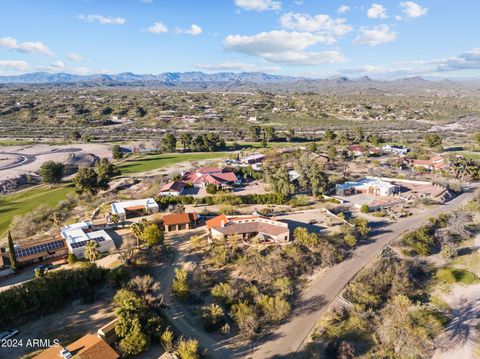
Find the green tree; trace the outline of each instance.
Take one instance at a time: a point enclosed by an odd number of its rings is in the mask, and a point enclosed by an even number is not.
[[[107,180],[107,182],[112,178],[120,175],[121,173],[117,166],[116,166],[112,163],[106,158],[102,158],[102,160],[96,164],[96,171],[98,174],[99,178]]]
[[[251,339],[256,333],[258,328],[258,317],[254,307],[250,305],[245,301],[232,305],[231,310],[231,314],[235,322],[239,328],[242,333]]]
[[[186,300],[188,297],[190,293],[190,288],[187,280],[188,274],[189,273],[185,270],[176,268],[178,269],[175,269],[175,278],[173,279],[172,286],[172,291],[176,297],[180,300]]]
[[[142,331],[142,327],[138,319],[134,319],[131,323],[131,327],[127,334],[122,338],[119,345],[122,352],[130,356],[134,356],[139,354],[148,349],[150,342],[150,338]]]
[[[168,328],[162,333],[162,334],[160,338],[161,343],[164,349],[167,353],[171,353],[173,351],[174,347],[173,342],[174,338],[174,334],[172,330]]]
[[[161,143],[162,152],[163,151],[169,153],[175,152],[176,148],[177,139],[176,138],[172,133],[168,133],[162,138]]]
[[[354,131],[354,140],[356,143],[360,143],[363,142],[365,136],[364,131],[362,127],[356,127]]]
[[[99,249],[97,249],[101,246],[94,240],[90,240],[85,244],[84,251],[83,253],[85,258],[91,262],[95,262],[95,260],[99,258],[100,254]]]
[[[260,140],[261,134],[262,131],[260,126],[256,125],[253,125],[249,127],[249,134],[252,141],[257,142]]]
[[[432,148],[437,148],[441,146],[442,146],[443,141],[441,137],[436,133],[429,133],[424,136],[424,141],[426,146]]]
[[[73,180],[73,182],[76,187],[78,193],[89,193],[93,195],[97,194],[100,189],[99,177],[97,173],[93,168],[88,168],[84,167],[80,168]]]
[[[337,136],[333,130],[329,129],[328,128],[325,132],[325,137],[324,135],[325,140],[330,141],[328,142],[334,141]]]
[[[368,204],[363,204],[360,208],[360,212],[363,213],[369,213],[370,211],[370,206],[369,208]]]
[[[327,155],[328,159],[330,162],[334,161],[337,155],[337,150],[335,146],[333,145],[329,145],[327,148]]]
[[[263,128],[263,133],[265,141],[270,142],[274,140],[275,140],[276,137],[275,128],[271,126]]]
[[[199,344],[197,340],[193,339],[185,339],[181,338],[178,344],[177,348],[176,353],[180,359],[197,359],[200,357],[198,352],[199,348]]]
[[[144,228],[140,236],[140,240],[144,243],[149,247],[156,245],[163,242],[163,234],[160,228],[155,224],[150,224]]]
[[[120,339],[120,347],[123,353],[130,355],[136,355],[147,349],[150,344],[150,339],[145,326],[148,324],[150,316],[149,308],[144,300],[138,294],[126,289],[118,290],[113,299],[114,310],[118,320],[114,330]]]
[[[388,353],[391,355],[381,355],[381,357],[410,358],[431,358],[430,354],[433,347],[432,339],[429,337],[428,330],[418,322],[419,309],[411,303],[408,297],[401,295],[397,295],[390,301],[382,312],[378,319],[376,331],[380,341],[381,349],[384,353]]]
[[[191,134],[187,132],[182,132],[180,136],[180,141],[182,144],[183,149],[186,153],[186,151],[190,151],[192,144],[193,138],[192,134]]]
[[[225,324],[225,314],[222,308],[217,304],[213,303],[202,307],[202,319],[205,329],[210,332],[217,331]]]
[[[112,155],[113,159],[117,160],[122,159],[124,154],[123,153],[121,150],[121,147],[117,144],[115,144],[112,148]]]
[[[274,297],[266,295],[260,295],[257,300],[257,305],[262,313],[262,319],[268,322],[273,323],[277,322],[286,318],[289,314],[291,310],[290,304],[284,299],[280,297],[276,296]]]
[[[43,182],[49,184],[55,184],[61,182],[62,178],[64,174],[64,168],[65,168],[64,164],[60,162],[50,161],[46,161],[40,166],[39,173]]]
[[[7,235],[8,244],[9,256],[11,268],[15,271],[19,269],[19,264],[16,257],[15,248],[12,236],[11,235],[10,230]]]

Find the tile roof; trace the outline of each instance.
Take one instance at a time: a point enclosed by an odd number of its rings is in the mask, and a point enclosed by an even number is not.
[[[162,188],[161,186],[160,192],[170,192],[168,191],[180,192],[184,189],[185,185],[185,183],[177,181],[172,181],[172,182],[165,184]]]
[[[180,213],[168,214],[164,216],[163,217],[163,221],[164,225],[175,225],[191,223],[191,222],[196,220],[197,216],[195,212],[191,213]]]
[[[223,220],[224,224],[227,224],[229,220],[228,219],[224,214],[218,216],[213,218],[206,221],[207,228],[210,229],[214,227],[220,227]]]
[[[120,357],[110,345],[96,335],[88,334],[67,346],[68,350],[72,353],[74,358],[91,359],[117,359]],[[36,359],[48,359],[63,358],[60,356],[61,346],[54,346],[46,349],[33,358]]]

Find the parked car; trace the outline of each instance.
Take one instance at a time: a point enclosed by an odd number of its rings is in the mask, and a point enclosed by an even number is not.
[[[71,353],[68,349],[68,348],[64,347],[66,348],[63,348],[60,352],[60,356],[64,359],[68,359],[72,358],[73,355]]]
[[[53,265],[50,263],[46,264],[42,264],[34,268],[36,269],[33,270],[37,271],[41,270],[48,271],[46,270],[51,270],[53,269]]]
[[[4,332],[0,333],[0,340],[6,340],[11,338],[15,336],[19,333],[19,330],[15,329],[10,329]]]

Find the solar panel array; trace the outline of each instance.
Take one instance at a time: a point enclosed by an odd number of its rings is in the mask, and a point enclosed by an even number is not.
[[[64,247],[64,243],[61,239],[56,241],[48,242],[49,243],[44,243],[30,247],[26,248],[19,248],[15,249],[16,257],[18,258],[25,257],[41,253],[54,251],[55,250]]]
[[[84,247],[89,241],[94,240],[98,243],[102,242],[106,240],[104,237],[99,237],[91,239],[90,239],[77,242],[73,243],[70,244],[73,250],[74,249]]]

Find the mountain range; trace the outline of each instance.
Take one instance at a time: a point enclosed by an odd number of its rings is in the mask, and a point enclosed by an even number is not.
[[[340,77],[324,79],[275,75],[258,72],[245,72],[239,73],[225,72],[208,74],[201,72],[167,72],[156,75],[150,74],[136,74],[132,73],[81,75],[62,73],[35,72],[26,74],[11,76],[0,76],[0,82],[3,86],[10,85],[20,85],[67,86],[148,87],[188,90],[245,91],[257,90],[274,91],[300,91],[350,93],[381,93],[426,92],[443,93],[447,91],[480,91],[480,81],[459,81],[443,80],[433,81],[418,77],[409,77],[389,81],[372,79],[366,76],[352,79],[345,77]]]

